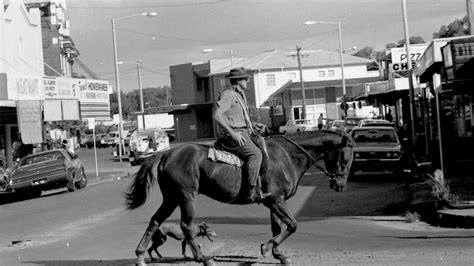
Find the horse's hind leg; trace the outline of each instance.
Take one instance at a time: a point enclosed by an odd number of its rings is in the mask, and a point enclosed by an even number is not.
[[[145,265],[145,260],[144,255],[147,248],[148,244],[152,237],[155,232],[163,222],[165,220],[170,216],[177,207],[177,203],[169,201],[170,200],[166,201],[163,195],[164,200],[160,207],[157,211],[152,217],[146,230],[135,251],[137,257],[137,265]]]
[[[271,214],[271,228],[273,237],[275,237],[281,233],[281,221],[276,214],[272,211]],[[278,245],[274,245],[272,249],[272,254],[274,258],[280,260],[280,261],[284,261],[288,259],[284,254],[282,254],[278,247]]]
[[[280,260],[282,264],[288,264],[289,262],[288,257],[278,250],[278,246],[286,239],[297,230],[297,225],[296,220],[293,215],[289,210],[286,202],[282,199],[278,199],[274,201],[268,201],[264,203],[271,211],[272,225],[272,230],[274,234],[281,231],[266,243],[261,245],[261,252],[264,257],[271,249],[274,257],[275,258]],[[286,230],[282,232],[278,220],[282,221],[286,226]]]
[[[196,261],[203,262],[207,264],[213,264],[212,258],[204,256],[194,238],[195,234],[194,229],[193,222],[195,215],[194,199],[190,200],[186,200],[184,203],[180,204],[181,214],[181,227],[185,236],[185,240],[184,241],[188,243]]]

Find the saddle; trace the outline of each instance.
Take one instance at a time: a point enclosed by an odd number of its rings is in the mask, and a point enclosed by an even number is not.
[[[237,151],[236,145],[227,137],[221,136],[209,147],[208,158],[213,161],[217,161],[233,165],[240,167],[243,166],[243,160],[238,156]],[[250,136],[252,140],[260,150],[262,153],[262,161],[259,172],[261,178],[265,176],[268,168],[268,155],[264,138],[258,131]]]

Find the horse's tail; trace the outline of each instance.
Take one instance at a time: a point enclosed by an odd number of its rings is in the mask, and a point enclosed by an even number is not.
[[[137,208],[141,206],[146,202],[149,189],[157,180],[158,176],[158,166],[164,153],[165,152],[159,152],[152,157],[145,160],[138,171],[134,176],[134,181],[130,185],[127,192],[124,193],[127,209],[132,210]]]

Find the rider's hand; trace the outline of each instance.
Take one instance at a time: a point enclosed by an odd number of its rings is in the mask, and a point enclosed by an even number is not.
[[[235,132],[233,132],[230,134],[233,140],[237,143],[238,147],[244,146],[246,141],[244,137],[240,134]]]

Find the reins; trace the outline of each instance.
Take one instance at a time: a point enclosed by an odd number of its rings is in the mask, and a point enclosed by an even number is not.
[[[323,172],[328,176],[330,180],[334,180],[336,176],[336,174],[329,173],[325,168],[321,166],[315,158],[305,149],[303,147],[292,140],[285,136],[283,136],[283,138],[294,145],[307,156],[312,160],[311,166],[312,165],[313,165],[317,168]]]

